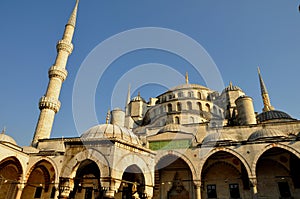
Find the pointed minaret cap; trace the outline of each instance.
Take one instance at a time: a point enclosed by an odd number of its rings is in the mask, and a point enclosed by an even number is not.
[[[261,75],[259,65],[257,69],[258,70],[258,74],[260,83],[261,90],[261,94],[267,94],[268,92],[266,88],[266,87]]]
[[[260,72],[260,68],[258,66],[258,70],[259,80],[260,82],[261,94],[264,106],[263,108],[263,112],[274,110],[274,107],[271,105],[270,100],[267,89],[264,82]]]
[[[77,13],[78,8],[79,0],[76,0],[76,3],[72,13],[68,21],[67,25],[71,25],[75,27],[76,23]]]

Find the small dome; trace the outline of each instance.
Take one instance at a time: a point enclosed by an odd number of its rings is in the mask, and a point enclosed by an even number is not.
[[[16,141],[11,137],[3,133],[1,133],[0,136],[0,142],[7,142],[12,144],[17,145]]]
[[[203,138],[202,144],[205,145],[211,144],[219,142],[232,142],[239,141],[231,135],[229,134],[217,132],[215,133],[208,134],[204,139]]]
[[[231,83],[233,82],[230,82],[229,86],[226,87],[223,91],[223,92],[226,91],[226,92],[231,91],[239,91],[243,92],[241,88],[237,86],[235,86]]]
[[[275,129],[261,129],[256,131],[249,136],[248,141],[265,140],[267,139],[270,140],[278,138],[284,138],[288,137],[288,135],[279,130]]]
[[[146,100],[141,97],[139,93],[138,96],[137,96],[131,99],[133,100],[130,101],[141,101],[145,103],[146,103]]]
[[[263,122],[271,120],[296,120],[291,117],[291,116],[284,112],[276,110],[273,110],[269,111],[263,112],[258,115],[257,114],[257,119],[259,122]]]
[[[160,128],[159,133],[170,132],[180,132],[181,130],[181,126],[178,124],[174,124],[170,123],[172,124],[168,124],[161,129]]]
[[[102,125],[98,125],[91,128],[81,135],[81,139],[86,140],[103,139],[107,139],[116,138],[130,143],[133,144],[143,145],[142,144],[138,137],[130,130],[124,127],[119,126],[115,124],[100,124]]]

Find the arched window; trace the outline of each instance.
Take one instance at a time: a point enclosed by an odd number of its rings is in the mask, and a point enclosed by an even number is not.
[[[206,104],[207,112],[211,112],[210,105],[208,103]]]
[[[199,111],[202,111],[202,104],[199,102],[197,102],[197,104]]]
[[[188,92],[188,97],[191,97],[189,98],[193,97],[193,92]]]
[[[175,119],[175,124],[180,124],[180,120],[178,116],[176,116]]]
[[[187,108],[188,110],[192,110],[192,104],[189,100],[187,103]]]
[[[160,110],[159,108],[160,112],[161,115],[164,111],[164,110],[163,106],[160,106]]]
[[[166,121],[165,119],[162,119],[161,124],[161,126],[165,125]]]
[[[217,109],[214,105],[213,108],[213,113],[217,114]]]
[[[200,92],[198,92],[197,95],[198,95],[198,99],[202,99],[202,96]]]
[[[182,107],[180,102],[178,102],[177,105],[177,111],[182,111]]]
[[[182,98],[183,96],[183,92],[179,92],[178,94],[178,98]]]
[[[219,108],[219,116],[222,117],[223,117],[223,114],[221,110]]]
[[[168,110],[167,108],[168,112],[172,112],[172,104],[168,104],[167,106]]]

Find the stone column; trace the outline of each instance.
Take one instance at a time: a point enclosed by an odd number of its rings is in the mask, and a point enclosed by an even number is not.
[[[198,181],[194,181],[195,189],[195,191],[196,199],[201,199],[201,181],[200,180]]]
[[[21,199],[22,193],[24,189],[24,184],[21,183],[17,185],[17,190],[16,199]]]
[[[257,199],[258,198],[257,185],[257,179],[255,178],[251,178],[249,179],[250,181],[250,185],[252,193],[252,197],[253,199]]]

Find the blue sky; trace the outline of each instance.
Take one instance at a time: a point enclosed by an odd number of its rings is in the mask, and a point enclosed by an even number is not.
[[[73,119],[72,100],[73,86],[80,67],[91,51],[104,40],[118,33],[135,28],[150,27],[159,27],[174,30],[184,34],[195,40],[204,47],[217,66],[226,85],[231,81],[243,89],[245,93],[253,98],[256,112],[261,112],[262,105],[257,74],[257,66],[261,66],[261,71],[269,92],[272,105],[279,110],[283,110],[296,118],[300,118],[300,109],[298,105],[300,99],[299,88],[300,22],[300,14],[298,10],[299,1],[259,0],[245,2],[236,0],[224,1],[204,1],[200,0],[180,1],[175,0],[153,1],[130,0],[126,1],[115,1],[81,0],[79,7],[78,21],[73,43],[75,48],[73,53],[70,57],[67,67],[69,74],[63,86],[60,98],[62,107],[55,120],[52,137],[69,137],[78,136],[81,132],[77,132]],[[1,23],[0,40],[0,64],[1,68],[0,89],[1,93],[0,108],[0,128],[6,126],[8,134],[12,136],[20,145],[29,145],[34,131],[39,112],[37,103],[40,97],[45,93],[48,81],[47,71],[54,61],[56,54],[55,44],[61,38],[64,28],[75,2],[71,0],[55,0],[47,1],[33,0],[29,1],[3,0],[0,4],[0,19]],[[171,53],[153,49],[146,49],[132,52],[122,56],[109,66],[99,83],[95,96],[95,109],[100,124],[104,122],[107,109],[111,108],[111,91],[120,77],[135,66],[150,63],[158,63],[170,66],[183,75],[188,70],[190,82],[205,85],[204,81],[195,71],[192,65],[185,60]],[[143,85],[139,90],[144,98],[161,94],[165,89],[158,85]],[[181,78],[177,84],[184,83]],[[138,94],[136,89],[132,95]],[[122,95],[127,93],[126,89]]]

